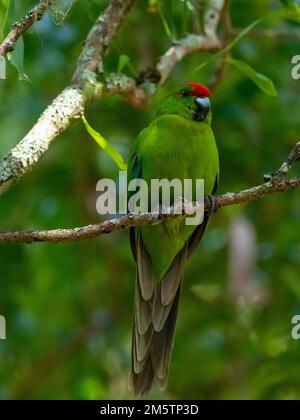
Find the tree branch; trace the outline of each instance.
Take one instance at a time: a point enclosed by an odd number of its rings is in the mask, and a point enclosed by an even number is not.
[[[154,79],[152,70],[150,78],[148,72],[144,73],[143,80],[136,81],[122,74],[112,74],[105,82],[103,72],[103,57],[111,41],[116,34],[125,16],[137,0],[111,0],[106,10],[99,17],[88,35],[78,61],[71,83],[53,102],[46,110],[31,130],[21,141],[0,163],[0,195],[6,191],[20,180],[26,174],[32,170],[34,166],[44,155],[55,138],[70,125],[72,121],[82,113],[87,103],[109,95],[119,94],[135,106],[144,106],[155,91],[157,86],[165,81],[175,65],[188,54],[199,50],[212,51],[221,48],[221,44],[214,32],[219,21],[224,0],[210,0],[210,4],[205,21],[206,35],[190,35],[176,42],[160,59],[154,71],[155,75]]]
[[[216,33],[220,18],[225,4],[225,0],[210,0],[208,9],[205,16],[204,23],[204,29],[205,33],[209,36],[216,37]]]
[[[191,34],[186,37],[176,42],[160,59],[156,67],[156,70],[160,77],[160,84],[164,83],[168,77],[175,65],[179,62],[187,55],[194,52],[201,51],[214,52],[219,50],[222,46],[221,42],[219,41],[217,37],[211,34],[207,35],[199,35]]]
[[[176,205],[170,209],[169,214],[161,214],[149,213],[137,215],[131,214],[115,219],[105,221],[101,223],[73,229],[59,229],[47,231],[15,232],[0,232],[0,244],[19,243],[31,244],[35,242],[61,243],[66,242],[83,240],[95,238],[101,235],[134,227],[157,224],[169,219],[179,217],[182,215],[174,213]],[[243,204],[267,197],[275,193],[286,192],[300,187],[300,177],[287,179],[284,177],[292,167],[294,163],[300,160],[300,141],[292,150],[287,160],[283,164],[280,169],[273,174],[268,176],[269,181],[261,185],[235,193],[229,193],[215,197],[215,202],[214,204],[217,209],[222,207]],[[183,214],[191,215],[191,208],[195,211],[204,210],[201,204],[193,204],[185,203],[183,206]],[[212,211],[212,206],[207,201],[205,204],[205,211]]]
[[[72,80],[73,84],[79,84],[82,88],[86,88],[91,82],[97,86],[99,75],[104,81],[103,68],[103,59],[106,51],[126,16],[131,8],[138,0],[111,0],[107,8],[104,13],[100,15],[96,22],[89,33],[85,41],[84,46],[78,60],[75,72]]]
[[[229,48],[225,53],[219,65],[218,66],[209,86],[210,90],[214,92],[220,87],[224,80],[226,76],[229,65],[228,60],[232,54]],[[222,12],[222,17],[224,29],[224,48],[230,43],[231,39],[232,28],[231,13],[231,0],[225,0]]]
[[[0,163],[0,195],[17,182],[27,173],[28,173],[47,151],[52,141],[63,131],[68,127],[72,119],[80,115],[84,108],[84,97],[82,91],[75,87],[69,87],[62,92],[46,110],[31,130],[16,147],[12,149],[9,153]]]
[[[53,4],[55,0],[41,0],[38,5],[37,5],[30,11],[19,21],[14,24],[10,32],[5,38],[0,45],[0,58],[5,57],[8,53],[13,51],[15,49],[16,43],[21,36],[27,31],[38,21],[42,19],[45,13]]]
[[[97,21],[88,37],[88,40],[79,59],[78,64],[82,77],[78,81],[75,73],[72,84],[61,93],[46,110],[30,131],[21,141],[0,163],[0,194],[6,191],[13,185],[17,183],[26,173],[30,172],[36,163],[41,159],[48,149],[52,141],[63,131],[70,125],[73,119],[81,115],[87,102],[91,99],[91,92],[95,95],[101,96],[101,84],[96,83],[96,74],[90,70],[94,68],[96,57],[101,61],[101,56],[97,55],[105,52],[106,47],[115,35],[125,15],[136,0],[112,0],[105,12]],[[94,50],[91,42],[95,43]]]
[[[217,28],[225,2],[225,0],[211,0],[207,11],[205,17],[204,29],[205,33],[204,35],[199,35],[191,34],[184,38],[174,43],[170,48],[160,59],[155,69],[158,74],[160,79],[158,83],[162,84],[167,79],[174,66],[179,62],[187,55],[194,52],[200,51],[215,52],[222,48],[222,44],[218,38],[216,32]]]

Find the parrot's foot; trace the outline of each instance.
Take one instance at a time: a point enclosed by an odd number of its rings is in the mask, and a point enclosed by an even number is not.
[[[205,204],[205,208],[207,205],[208,209],[209,210],[205,210],[206,214],[211,215],[215,214],[218,209],[217,198],[212,195],[206,195],[204,200]]]

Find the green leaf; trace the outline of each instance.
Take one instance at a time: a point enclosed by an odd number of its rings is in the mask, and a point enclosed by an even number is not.
[[[126,67],[130,64],[130,57],[126,55],[122,54],[121,56],[120,54],[118,65],[118,73],[121,73],[124,69]]]
[[[4,19],[2,28],[1,29],[1,40],[3,39],[4,35],[6,32],[8,19],[9,17],[9,12],[10,0],[7,0],[7,4],[5,5],[6,7],[6,11]]]
[[[26,82],[31,82],[30,78],[28,76],[25,71],[24,66],[24,44],[23,37],[21,37],[17,42],[14,51],[8,54],[8,59],[11,64],[16,68],[18,72],[18,76],[19,80],[28,81]]]
[[[279,96],[272,80],[264,75],[255,71],[251,66],[244,62],[239,60],[231,59],[225,60],[249,78],[266,94],[273,97]]]
[[[156,5],[161,19],[167,35],[171,41],[172,39],[173,41],[173,35],[171,29],[167,20],[164,12],[163,7],[160,0],[156,0]]]
[[[263,18],[261,18],[254,21],[238,34],[233,40],[233,41],[228,44],[223,50],[218,53],[218,55],[222,55],[227,52],[229,51],[237,44],[253,29],[261,22]]]
[[[85,117],[86,116],[82,116],[82,120],[84,124],[87,131],[91,136],[104,151],[112,158],[119,168],[121,170],[127,170],[127,164],[125,163],[123,158],[114,146],[113,146],[99,133],[91,127]]]
[[[215,60],[223,55],[227,52],[229,51],[237,44],[253,29],[261,22],[262,18],[254,21],[243,30],[235,37],[231,43],[230,43],[223,49],[213,56],[208,60],[204,62],[200,65],[197,67],[195,71],[198,71],[205,67],[211,62]]]
[[[294,14],[288,9],[280,9],[269,13],[254,21],[250,24],[235,37],[232,42],[231,42],[223,49],[213,56],[208,60],[204,62],[195,69],[196,72],[204,68],[210,63],[214,61],[225,54],[229,51],[235,46],[253,29],[257,26],[263,22],[267,22],[270,19],[276,19],[291,18],[298,21]]]
[[[15,49],[7,55],[8,61],[16,68],[18,72],[19,80],[22,80],[30,82],[30,78],[27,75],[24,68],[24,41],[22,36],[16,43]],[[9,0],[5,21],[4,30],[4,36],[10,31],[12,26],[22,15],[23,11],[20,4],[17,0]]]

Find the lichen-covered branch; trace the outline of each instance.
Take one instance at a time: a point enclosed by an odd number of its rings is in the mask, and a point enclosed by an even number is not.
[[[176,42],[170,48],[160,59],[156,67],[156,71],[159,75],[160,79],[160,83],[163,83],[168,77],[174,66],[184,58],[188,54],[198,51],[204,51],[213,52],[221,49],[222,45],[216,33],[216,31],[221,15],[226,0],[211,0],[205,16],[204,33],[203,35],[199,35],[191,34]]]
[[[225,4],[225,0],[210,0],[208,9],[205,16],[204,23],[204,29],[205,33],[209,36],[216,37],[216,33],[219,21]]]
[[[119,94],[136,106],[144,106],[155,91],[157,86],[165,81],[173,68],[181,59],[191,52],[200,51],[213,51],[221,48],[221,43],[216,36],[215,32],[225,0],[211,0],[205,19],[205,35],[195,35],[191,34],[175,43],[160,59],[154,71],[150,74],[145,74],[143,80],[137,81],[122,74],[112,74],[104,81],[103,68],[103,58],[111,41],[116,34],[124,18],[137,0],[111,0],[104,13],[100,15],[90,32],[86,40],[78,61],[77,65],[70,87],[66,88],[48,108],[30,131],[21,141],[5,158],[0,161],[0,195],[21,179],[24,175],[32,170],[34,166],[43,156],[54,139],[71,124],[74,118],[82,113],[87,103],[109,95]]]
[[[217,26],[220,20],[222,12],[226,4],[226,0],[211,0],[210,5],[205,16],[205,34],[190,34],[185,37],[174,42],[172,46],[160,57],[154,69],[141,73],[138,82],[122,74],[113,74],[108,77],[106,81],[106,89],[105,93],[109,95],[118,94],[122,95],[125,99],[135,106],[142,107],[146,105],[149,99],[155,92],[157,87],[166,81],[174,67],[186,56],[192,53],[201,51],[206,52],[214,52],[220,50],[223,45],[216,33]]]
[[[224,54],[223,58],[218,66],[214,75],[213,76],[211,81],[209,85],[210,90],[214,92],[219,88],[225,79],[229,66],[228,59],[232,55],[229,48]],[[224,31],[224,46],[229,45],[231,38],[232,32],[231,9],[231,0],[225,0],[223,8],[222,16]]]
[[[160,76],[160,83],[165,82],[175,65],[179,62],[187,55],[194,52],[199,51],[216,51],[220,49],[222,45],[216,36],[208,35],[199,35],[191,34],[186,37],[176,42],[160,59],[156,67],[156,70]]]
[[[97,85],[99,81],[99,75],[104,81],[103,72],[103,59],[106,51],[117,32],[124,18],[137,0],[111,0],[107,8],[104,13],[100,15],[96,22],[89,33],[85,41],[84,46],[78,60],[75,72],[73,78],[73,83],[79,84],[84,88],[87,83],[92,83]]]
[[[149,81],[144,81],[140,87],[137,83],[133,78],[129,77],[124,74],[118,74],[112,73],[106,80],[105,92],[104,94],[108,96],[117,95],[121,95],[126,101],[130,102],[133,106],[138,107],[144,107],[147,103],[152,94],[154,93],[156,88],[156,84]]]
[[[30,131],[17,146],[12,149],[9,153],[0,163],[0,195],[17,182],[27,173],[28,173],[47,151],[52,141],[63,131],[69,126],[71,120],[82,113],[84,106],[84,97],[82,91],[75,87],[69,87],[63,91],[45,111]]]
[[[36,163],[41,159],[48,149],[52,141],[63,131],[69,126],[72,121],[82,113],[88,100],[90,100],[89,93],[85,87],[97,78],[90,78],[85,85],[76,80],[58,96],[42,115],[26,136],[20,141],[16,147],[11,150],[5,158],[0,161],[0,194],[6,191],[13,185],[19,181],[26,173],[30,172]],[[82,75],[89,73],[91,69],[94,69],[94,63],[97,55],[105,52],[106,47],[117,31],[125,14],[129,8],[136,0],[112,0],[106,11],[97,21],[91,33],[97,34],[100,39],[94,38],[90,34],[88,38],[90,43],[92,38],[97,45],[92,52],[86,45],[82,50],[86,52],[79,60],[79,66]],[[101,35],[101,30],[105,31],[105,35]],[[99,55],[98,60],[102,60]],[[101,47],[99,45],[103,43]]]
[[[273,179],[277,179],[282,178],[287,175],[295,163],[296,162],[300,160],[300,143],[299,141],[291,151],[287,159],[277,171],[271,174],[267,175],[264,176],[265,181],[269,181]]]
[[[16,43],[21,36],[27,31],[38,21],[42,19],[45,13],[53,4],[55,0],[41,0],[38,5],[37,5],[31,10],[20,20],[14,24],[10,32],[5,38],[0,45],[0,58],[5,57],[8,53],[13,51],[15,49]]]
[[[47,231],[15,232],[0,232],[0,244],[17,243],[22,243],[31,244],[35,242],[41,242],[58,243],[83,240],[95,238],[100,235],[135,227],[160,223],[165,220],[181,216],[174,211],[175,206],[166,214],[149,213],[145,214],[131,214],[115,219],[105,221],[101,223],[72,229],[59,229]],[[214,197],[213,204],[214,210],[222,207],[249,203],[266,197],[276,193],[289,191],[300,187],[300,177],[287,179],[284,177],[292,167],[294,163],[300,160],[300,141],[292,150],[287,160],[278,171],[271,175],[269,181],[261,185],[235,193],[228,193],[220,196]],[[204,209],[202,204],[179,203],[183,206],[183,214],[191,214],[191,206],[195,211]],[[211,199],[205,203],[205,211],[212,211]]]
[[[171,211],[169,215],[148,213],[138,215],[130,214],[120,218],[105,221],[101,223],[72,229],[58,229],[46,231],[16,232],[0,232],[0,244],[19,243],[31,244],[35,242],[61,243],[66,242],[83,240],[95,238],[101,235],[123,230],[133,227],[156,224],[168,219],[179,217]],[[285,192],[300,187],[300,178],[294,178],[290,179],[281,179],[275,182],[271,182],[236,193],[230,193],[215,197],[217,208],[248,203],[271,195],[278,192]],[[188,204],[183,208],[190,213],[191,204]],[[197,211],[201,206],[193,205],[193,208]],[[204,209],[209,210],[208,203]]]

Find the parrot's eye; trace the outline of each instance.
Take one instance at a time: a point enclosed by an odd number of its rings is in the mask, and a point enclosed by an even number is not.
[[[186,90],[182,90],[181,92],[180,90],[180,95],[184,97],[187,97],[191,95],[191,91]]]

